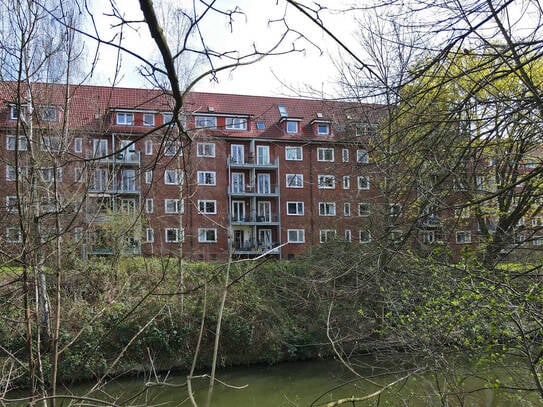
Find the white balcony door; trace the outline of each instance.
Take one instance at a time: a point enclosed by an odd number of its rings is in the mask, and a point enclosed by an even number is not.
[[[270,151],[269,146],[258,146],[256,147],[257,151],[257,164],[266,165],[270,164]]]
[[[270,174],[257,174],[257,178],[258,186],[257,192],[261,194],[267,194],[271,193],[271,181]]]
[[[122,170],[121,173],[121,190],[127,192],[133,192],[135,191],[135,187],[136,171],[134,170]]]
[[[245,202],[243,201],[232,201],[232,220],[235,221],[241,221],[245,219]]]
[[[272,233],[271,229],[261,229],[258,231],[258,235],[259,243],[268,249],[271,248],[272,244]]]
[[[129,140],[121,140],[120,143],[120,150],[124,161],[136,161],[137,159],[137,154],[135,148],[135,143],[133,143]]]
[[[238,145],[235,144],[231,145],[231,155],[232,161],[233,163],[242,164],[244,163],[244,146],[242,145]]]
[[[257,208],[257,212],[258,220],[260,221],[267,222],[271,222],[271,202],[269,201],[259,201],[258,204]]]
[[[97,158],[99,158],[104,157],[108,155],[108,144],[107,139],[93,139],[93,156]]]
[[[235,193],[243,193],[245,190],[245,180],[244,173],[238,173],[234,172],[233,174],[232,172],[232,192]]]

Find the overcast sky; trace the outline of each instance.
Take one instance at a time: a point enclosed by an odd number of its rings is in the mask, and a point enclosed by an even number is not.
[[[333,94],[336,71],[329,53],[337,54],[337,45],[306,17],[290,7],[287,11],[287,20],[290,28],[304,33],[311,41],[322,49],[322,55],[318,48],[306,41],[297,41],[296,46],[304,51],[287,55],[268,57],[257,63],[220,74],[218,83],[204,79],[195,89],[200,91],[275,96],[296,94],[296,90],[305,91],[307,85],[326,94]],[[284,26],[280,23],[268,24],[268,20],[281,19],[285,12],[285,3],[280,0],[217,0],[217,7],[230,8],[236,3],[244,13],[235,17],[231,33],[224,18],[208,19],[202,29],[207,40],[212,47],[226,51],[251,49],[254,43],[259,50],[267,49],[278,37]],[[99,69],[94,78],[94,83],[109,84],[113,76],[115,55],[112,51],[101,48]],[[137,61],[123,55],[122,76],[119,86],[137,87],[143,86],[144,82],[137,72]],[[148,53],[155,48],[146,30],[135,32],[125,30],[126,46],[139,52]],[[341,16],[329,16],[329,24],[336,29],[336,33],[345,41],[352,41],[354,28],[351,20]],[[98,26],[104,34],[113,21],[103,14],[107,11],[108,0],[95,0],[92,4]],[[142,17],[136,0],[117,2],[127,18],[134,19]],[[290,49],[296,36],[292,33],[285,45],[284,49]]]

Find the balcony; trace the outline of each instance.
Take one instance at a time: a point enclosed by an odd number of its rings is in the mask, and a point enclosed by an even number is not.
[[[228,167],[235,169],[277,169],[279,166],[279,161],[278,157],[273,158],[260,158],[250,155],[246,158],[240,159],[236,159],[231,156],[228,157]]]
[[[439,216],[433,215],[427,217],[422,220],[422,225],[428,228],[439,228],[443,226],[443,224],[442,220]]]
[[[275,242],[268,244],[263,244],[254,240],[253,242],[245,242],[242,244],[238,244],[234,245],[234,255],[254,256],[265,254],[280,255],[279,243]]]
[[[140,194],[140,189],[133,187],[120,187],[111,185],[105,186],[94,186],[90,185],[87,192],[94,194],[107,195],[136,195]]]
[[[227,189],[227,194],[231,196],[256,196],[275,197],[279,197],[279,185],[273,184],[263,188],[253,188],[255,187],[250,185],[242,186],[238,186],[233,188],[229,185]]]
[[[123,152],[103,157],[98,154],[86,153],[86,159],[89,160],[106,165],[119,166],[139,166],[141,163],[141,152],[128,151],[130,152]]]
[[[279,214],[271,214],[266,216],[253,214],[252,215],[243,217],[238,217],[234,216],[230,217],[230,221],[231,225],[279,225]]]

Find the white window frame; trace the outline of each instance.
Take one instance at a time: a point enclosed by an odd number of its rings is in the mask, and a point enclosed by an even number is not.
[[[343,208],[344,216],[346,217],[350,217],[351,215],[351,204],[349,202],[345,202]]]
[[[152,228],[146,228],[146,243],[154,243],[154,229]]]
[[[455,240],[456,244],[471,244],[472,240],[471,231],[467,230],[460,230],[455,232]]]
[[[198,228],[198,242],[201,243],[217,243],[217,229],[215,228]],[[208,240],[208,235],[206,234],[209,232],[213,233],[214,237],[215,238],[209,239]]]
[[[358,216],[361,217],[369,217],[371,212],[370,205],[370,203],[364,202],[359,202],[358,205]],[[364,209],[365,206],[368,209]]]
[[[7,227],[5,231],[5,235],[7,243],[21,243],[22,241],[22,236],[21,231],[19,227]]]
[[[305,229],[287,229],[287,239],[288,243],[299,244],[301,244],[305,243]]]
[[[40,110],[40,116],[42,121],[45,122],[57,122],[58,120],[58,113],[57,108],[56,108],[52,106],[45,106],[47,107],[42,107]]]
[[[287,201],[286,204],[286,211],[287,215],[292,216],[303,216],[304,214],[304,202],[302,201]],[[291,207],[295,210],[294,211],[290,211]]]
[[[320,135],[330,135],[330,124],[328,123],[317,123],[317,134]]]
[[[435,232],[433,231],[426,230],[421,232],[421,240],[423,244],[431,244],[435,242]]]
[[[319,232],[319,239],[320,243],[325,243],[330,241],[336,239],[337,235],[336,229],[320,229]]]
[[[195,124],[195,128],[209,129],[213,129],[217,128],[217,116],[203,115],[201,116],[195,116],[194,122]]]
[[[351,242],[352,240],[352,233],[350,229],[346,229],[344,232],[344,238],[346,242]]]
[[[317,151],[317,161],[320,162],[334,162],[334,148],[331,148],[328,147],[324,148],[318,148]]]
[[[18,213],[18,200],[17,196],[6,196],[6,212],[11,213]]]
[[[327,174],[328,175],[318,175],[317,182],[318,180],[318,188],[321,189],[335,189],[336,185],[335,186],[336,182],[335,177],[336,176]]]
[[[342,177],[342,185],[343,189],[350,189],[350,176],[347,175]]]
[[[165,242],[168,243],[178,243],[179,241],[179,228],[175,228],[171,227],[172,228],[165,228]],[[169,239],[169,232],[171,232],[174,234],[173,239]]]
[[[61,151],[62,145],[62,141],[61,137],[58,136],[42,135],[40,139],[41,143],[40,147],[41,151],[44,151],[52,153],[57,153]]]
[[[27,140],[25,136],[20,136],[18,137],[15,135],[8,134],[6,137],[6,150],[11,151],[15,151],[17,147],[18,151],[27,151],[28,147],[28,145]],[[17,146],[16,145],[16,140],[18,140],[18,146]]]
[[[163,148],[163,152],[164,156],[175,156],[179,153],[181,156],[181,151],[180,147],[179,142],[171,140],[165,140],[164,143]]]
[[[153,113],[143,113],[142,121],[144,126],[148,126],[150,127],[155,126],[155,114]]]
[[[286,133],[291,134],[297,134],[299,131],[299,125],[298,121],[290,120],[286,120],[285,127]]]
[[[126,112],[117,112],[116,115],[116,124],[119,125],[126,126],[130,126],[134,125],[134,113]]]
[[[369,162],[369,155],[367,150],[363,149],[358,149],[357,152],[357,163],[362,164],[368,164]]]
[[[180,185],[181,183],[182,178],[180,174],[180,170],[174,169],[166,169],[164,172],[164,181],[165,185]]]
[[[79,137],[75,137],[73,143],[73,147],[74,153],[82,153],[83,151],[83,139]]]
[[[342,162],[346,163],[349,162],[350,157],[349,156],[349,149],[344,148],[343,150],[342,148]]]
[[[198,171],[197,174],[197,184],[201,186],[215,186],[216,184],[216,172],[214,171]]]
[[[164,213],[167,214],[176,214],[183,213],[183,201],[179,199],[175,198],[165,198],[164,201]]]
[[[289,188],[303,188],[303,174],[287,174],[285,175],[286,179],[286,187]]]
[[[286,146],[285,149],[285,160],[290,161],[303,161],[303,148],[300,146]]]
[[[83,168],[81,167],[74,167],[74,183],[82,183],[83,181]]]
[[[371,233],[369,230],[365,229],[360,229],[359,232],[359,243],[364,244],[370,243],[372,239],[371,238]],[[364,235],[368,236],[366,237],[368,238],[364,238]]]
[[[337,211],[336,210],[336,203],[334,202],[319,202],[319,216],[328,216],[326,217],[336,216]]]
[[[215,200],[198,200],[198,213],[209,215],[213,215],[217,214],[217,201]],[[208,205],[212,205],[212,209],[210,210],[208,206]]]
[[[402,213],[402,205],[397,203],[390,203],[389,205],[388,212],[389,216],[393,217],[397,217],[401,215]]]
[[[145,213],[153,213],[154,211],[154,199],[152,198],[146,198],[145,201]]]
[[[199,142],[201,143],[197,143],[197,157],[214,157],[216,156],[215,147],[215,143],[207,143]]]
[[[359,190],[370,190],[370,179],[368,176],[364,176],[360,175],[361,176],[357,176],[357,186]],[[364,185],[363,183],[364,181]]]
[[[244,131],[247,130],[247,125],[248,121],[247,118],[241,117],[226,117],[225,120],[225,128],[228,130]]]
[[[153,140],[146,140],[144,146],[145,151],[145,155],[152,155],[153,153]]]

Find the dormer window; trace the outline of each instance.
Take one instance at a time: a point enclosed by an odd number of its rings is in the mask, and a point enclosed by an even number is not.
[[[44,122],[54,122],[58,121],[57,110],[55,107],[45,107],[40,110],[40,114],[41,118]]]
[[[116,124],[119,125],[126,125],[124,126],[133,125],[134,123],[134,115],[133,113],[119,112],[116,115]]]
[[[217,127],[217,118],[214,116],[196,116],[195,119],[195,127],[198,128],[204,128],[213,129]]]
[[[286,123],[286,132],[290,134],[293,134],[298,133],[298,122],[296,121],[287,120]]]
[[[330,133],[330,125],[325,123],[321,123],[317,124],[317,134],[322,135],[329,135]]]
[[[247,120],[246,118],[236,117],[226,117],[225,122],[225,126],[227,130],[238,130],[242,131],[247,130]]]
[[[15,120],[20,119],[18,118],[24,119],[24,113],[25,109],[24,106],[19,107],[14,105],[13,105],[11,106],[10,107],[10,118],[11,120]]]
[[[278,105],[278,110],[281,118],[285,118],[289,116],[288,115],[286,107],[283,105]]]

